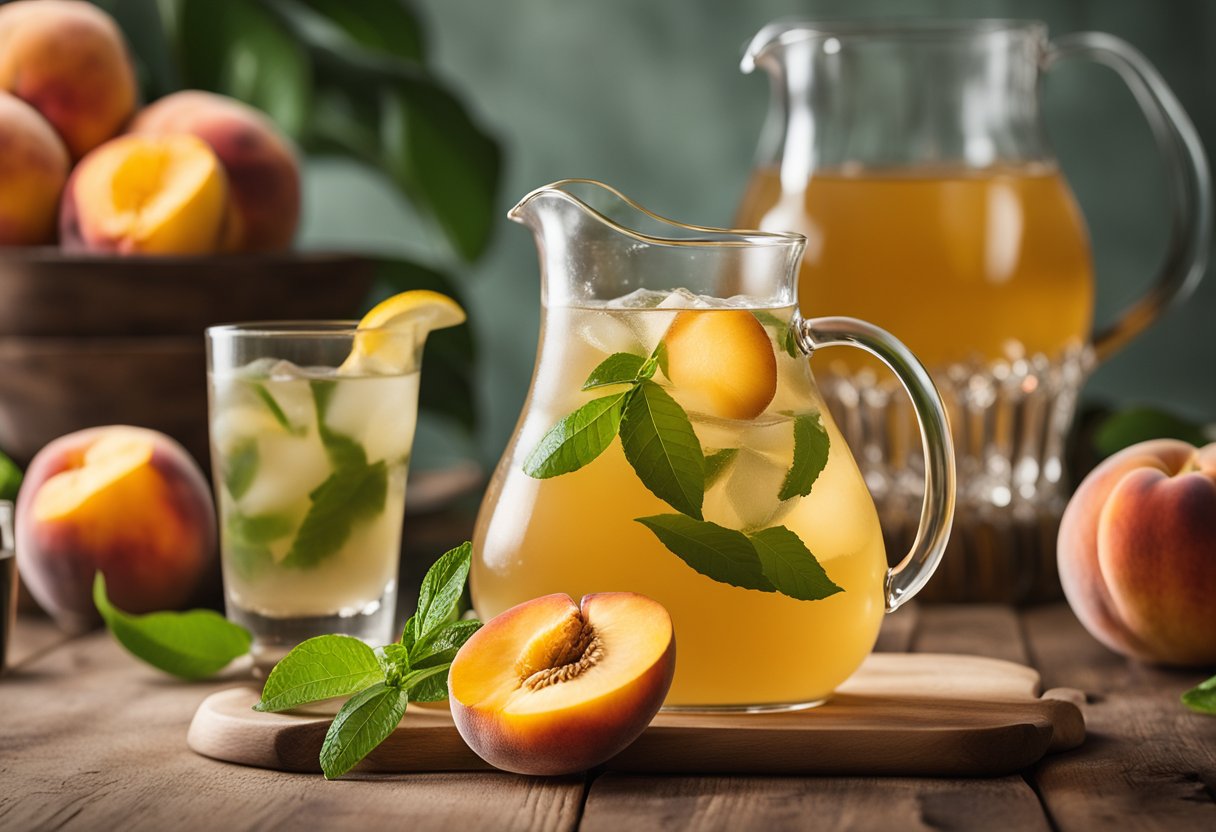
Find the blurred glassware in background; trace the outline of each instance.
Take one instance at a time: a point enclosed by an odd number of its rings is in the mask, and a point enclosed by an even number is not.
[[[766,70],[773,93],[753,176],[737,215],[738,226],[801,232],[809,238],[800,278],[800,301],[809,314],[852,315],[870,320],[901,338],[931,370],[951,416],[959,467],[958,511],[951,548],[926,596],[938,600],[1028,601],[1059,596],[1053,543],[1066,496],[1063,451],[1082,383],[1094,366],[1147,328],[1172,301],[1189,294],[1204,273],[1211,234],[1211,200],[1207,161],[1193,125],[1155,69],[1133,47],[1106,33],[1077,33],[1049,43],[1045,24],[1029,21],[774,23],[759,31],[746,50],[742,71]],[[1091,334],[1095,286],[1086,226],[1047,140],[1039,109],[1041,75],[1061,60],[1088,58],[1118,71],[1140,103],[1163,155],[1172,191],[1173,227],[1168,250],[1152,288],[1113,323]],[[897,381],[865,357],[841,355],[820,370],[823,392],[875,496],[889,547],[898,552],[915,535],[924,486],[915,420]]]

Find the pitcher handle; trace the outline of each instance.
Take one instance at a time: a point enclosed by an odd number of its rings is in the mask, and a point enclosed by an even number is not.
[[[900,341],[886,331],[861,320],[845,317],[821,317],[797,321],[798,346],[809,356],[818,349],[839,345],[857,347],[875,356],[892,370],[910,396],[918,421],[925,461],[925,490],[918,532],[910,550],[897,566],[888,570],[884,588],[886,611],[892,612],[915,595],[929,579],[939,564],[948,541],[954,513],[956,482],[954,451],[948,419],[940,394],[923,365]]]
[[[1171,303],[1182,300],[1194,290],[1206,270],[1212,231],[1212,198],[1208,161],[1195,127],[1160,74],[1141,53],[1125,41],[1105,33],[1083,32],[1063,36],[1047,47],[1044,65],[1047,70],[1062,60],[1075,57],[1086,58],[1115,70],[1132,92],[1145,115],[1167,167],[1172,199],[1172,227],[1166,256],[1149,291],[1127,309],[1114,322],[1097,332],[1093,340],[1095,355],[1102,360],[1127,344],[1155,321]]]

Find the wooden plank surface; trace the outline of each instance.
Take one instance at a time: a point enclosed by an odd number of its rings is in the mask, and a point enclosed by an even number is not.
[[[1206,677],[1209,673],[1160,669],[1123,659],[1093,640],[1064,606],[1031,610],[1022,616],[1029,650],[1047,685],[1075,686],[1088,692],[1086,715],[1089,737],[1083,749],[1043,761],[1032,774],[1056,828],[1065,832],[1109,828],[1137,830],[1216,830],[1216,718],[1190,713],[1177,701],[1180,694]]]
[[[33,657],[48,652],[53,648],[70,640],[72,636],[55,626],[49,617],[38,614],[19,614],[16,618],[14,630],[11,636],[6,658],[9,669],[15,669]]]
[[[156,830],[205,828],[232,831],[260,828],[441,828],[457,830],[570,830],[576,825],[584,790],[584,778],[534,779],[500,773],[430,774],[390,777],[361,775],[331,783],[312,775],[293,775],[228,765],[200,757],[186,747],[186,730],[193,712],[204,697],[234,680],[191,684],[171,680],[132,660],[102,632],[64,644],[25,664],[0,684],[0,829]]]

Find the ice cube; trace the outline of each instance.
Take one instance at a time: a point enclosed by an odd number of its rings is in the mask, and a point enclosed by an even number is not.
[[[294,509],[307,502],[308,495],[331,474],[331,464],[316,434],[312,432],[305,436],[276,432],[261,435],[258,442],[259,455],[257,468],[251,486],[238,502],[240,510],[248,516]]]
[[[374,463],[382,459],[395,462],[406,457],[410,452],[416,421],[419,374],[347,380],[338,383],[331,396],[326,415],[326,425],[332,430],[360,441],[363,445],[369,461]]]
[[[622,352],[639,354],[643,349],[636,334],[626,321],[626,315],[619,312],[580,310],[581,314],[576,317],[578,334],[583,341],[600,352],[607,354]],[[636,317],[638,312],[627,316]]]
[[[630,293],[609,301],[604,305],[608,308],[626,308],[630,309],[653,308],[657,307],[669,296],[669,292],[650,289],[637,289]]]
[[[303,429],[315,421],[315,403],[312,388],[309,381],[299,376],[297,367],[295,375],[290,376],[280,375],[262,383],[257,396],[267,411],[273,413],[275,405],[282,414],[289,426],[296,429]]]
[[[789,464],[778,464],[769,457],[743,447],[735,459],[723,488],[727,500],[737,519],[737,528],[746,531],[756,530],[777,524],[794,506],[799,498],[782,501],[777,498],[788,470]]]
[[[221,459],[233,454],[241,443],[268,433],[282,431],[275,418],[263,407],[249,404],[237,404],[214,408],[215,415],[210,424],[212,442]]]

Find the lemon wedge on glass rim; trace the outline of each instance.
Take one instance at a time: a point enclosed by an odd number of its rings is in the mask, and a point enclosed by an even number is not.
[[[410,290],[390,297],[375,306],[359,321],[350,353],[337,371],[343,375],[380,375],[412,372],[416,368],[418,355],[427,336],[432,331],[465,323],[466,314],[462,307],[448,296],[429,290]]]

